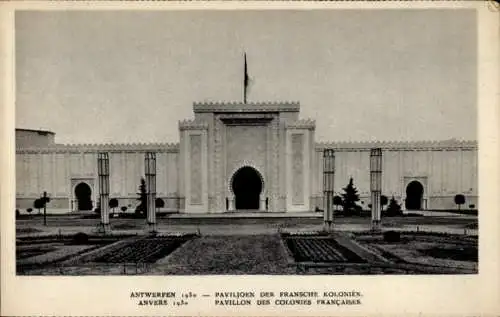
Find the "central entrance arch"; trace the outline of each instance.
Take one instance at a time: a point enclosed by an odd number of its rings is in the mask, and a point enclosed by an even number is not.
[[[235,209],[239,210],[244,209],[259,209],[260,197],[263,187],[263,182],[262,178],[260,174],[255,168],[248,166],[244,166],[235,172],[232,178],[231,185],[233,192],[235,196]]]
[[[421,210],[422,208],[422,201],[424,189],[423,185],[418,181],[411,181],[407,186],[406,191],[406,195],[405,206],[407,210]]]
[[[77,201],[78,210],[92,210],[91,189],[89,185],[84,182],[82,182],[75,186],[75,194]]]

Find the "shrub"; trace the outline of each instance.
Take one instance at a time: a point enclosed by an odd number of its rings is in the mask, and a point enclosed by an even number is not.
[[[34,208],[39,210],[39,214],[42,208],[44,208],[45,204],[45,200],[40,198],[41,199],[36,199],[33,204],[33,206]]]
[[[470,204],[469,207],[470,209],[474,209],[475,207],[475,205],[474,204]]]
[[[460,206],[463,204],[465,204],[465,196],[461,194],[457,194],[456,196],[455,194],[454,201],[456,205],[457,205],[459,210],[460,210]]]
[[[30,213],[34,210],[31,208],[27,208],[26,212],[27,211],[29,213]]]
[[[385,216],[398,216],[402,215],[402,212],[401,207],[397,202],[393,196],[391,199],[387,208],[385,211]]]
[[[16,217],[19,217],[20,216],[20,212],[19,209],[15,209],[15,213]]]
[[[164,200],[161,198],[156,198],[155,203],[155,207],[158,208],[164,208],[165,204]]]
[[[395,242],[399,242],[401,241],[400,232],[396,231],[385,231],[383,235],[385,243],[386,242],[392,243]]]
[[[126,212],[128,208],[126,207],[128,206],[122,206],[121,209],[122,212]]]
[[[114,198],[113,198],[109,200],[108,205],[109,203],[109,208],[111,208],[114,214],[114,210],[119,204],[118,199]]]
[[[333,198],[333,202],[334,206],[342,206],[343,204],[343,202],[342,197],[341,197],[337,195],[336,194]]]
[[[83,244],[87,244],[89,239],[88,235],[82,232],[79,232],[75,234],[72,239],[72,243],[75,244],[79,245]]]

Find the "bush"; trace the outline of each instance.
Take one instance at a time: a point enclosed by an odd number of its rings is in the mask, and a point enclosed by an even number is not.
[[[460,206],[463,204],[465,204],[465,196],[461,194],[457,194],[456,196],[455,194],[454,201],[456,205],[457,205],[459,210],[460,210]]]
[[[401,216],[402,214],[401,206],[399,205],[393,196],[390,201],[388,206],[384,213],[384,216]]]
[[[385,243],[386,242],[392,243],[395,242],[399,242],[401,241],[400,232],[396,231],[385,231],[383,235]]]
[[[475,207],[475,205],[474,204],[470,204],[469,207],[470,209],[474,209]]]
[[[126,207],[128,206],[122,206],[121,209],[122,212],[126,212],[128,208]]]
[[[20,216],[20,212],[19,209],[16,209],[15,212],[16,217],[19,217]]]
[[[78,232],[80,233],[77,233],[73,236],[72,241],[73,244],[81,245],[82,244],[88,244],[89,237],[88,236],[88,235],[82,232]]]

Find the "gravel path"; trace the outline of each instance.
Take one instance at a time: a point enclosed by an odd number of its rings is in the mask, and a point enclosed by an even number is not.
[[[287,266],[287,255],[282,243],[281,238],[277,235],[262,235],[246,236],[241,235],[239,236],[208,236],[195,239],[190,241],[166,258],[158,262],[154,267],[149,274],[183,274],[181,275],[212,274],[289,274],[295,271]]]

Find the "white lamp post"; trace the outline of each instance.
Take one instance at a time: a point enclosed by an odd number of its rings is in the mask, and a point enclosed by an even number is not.
[[[370,150],[370,178],[371,200],[372,230],[380,230],[381,214],[381,200],[382,178],[382,151],[380,148],[376,148]]]
[[[109,157],[108,153],[98,153],[98,167],[99,189],[100,204],[101,224],[104,232],[108,231],[110,226],[109,219],[109,165]]]
[[[324,230],[330,232],[333,221],[333,206],[334,184],[335,162],[335,155],[333,149],[325,149],[323,153],[323,161],[324,165],[323,172],[323,177],[324,207]]]
[[[145,172],[147,191],[147,219],[148,227],[151,232],[156,232],[156,211],[155,207],[156,193],[156,153],[150,152],[145,153]]]

